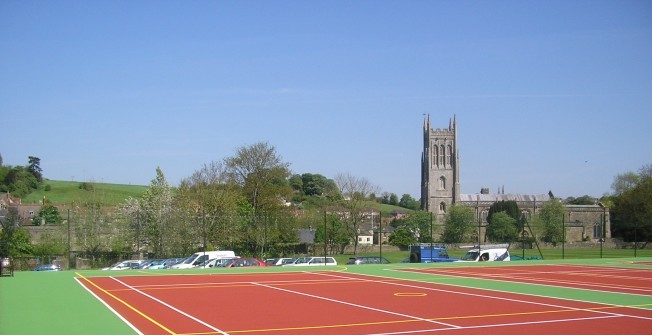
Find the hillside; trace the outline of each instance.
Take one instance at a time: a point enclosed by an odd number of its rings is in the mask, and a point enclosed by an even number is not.
[[[148,186],[98,183],[85,183],[92,185],[92,189],[88,190],[80,188],[82,182],[72,181],[66,181],[46,180],[44,183],[45,186],[49,185],[49,190],[45,187],[40,188],[21,200],[23,204],[40,203],[45,195],[47,202],[53,204],[67,204],[72,202],[94,197],[107,206],[117,205],[124,202],[129,197],[138,197],[144,193]]]

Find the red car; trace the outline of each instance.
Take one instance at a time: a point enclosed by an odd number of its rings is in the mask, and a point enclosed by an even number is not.
[[[227,261],[223,266],[228,268],[233,267],[253,267],[251,266],[260,267],[265,267],[266,265],[264,262],[258,259],[254,258],[238,258]]]

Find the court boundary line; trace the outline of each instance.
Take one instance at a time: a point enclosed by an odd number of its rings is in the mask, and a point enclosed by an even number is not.
[[[605,291],[594,289],[546,284],[532,283],[513,281],[512,283],[523,285],[535,285],[560,289],[579,290],[590,292],[611,294],[615,294],[635,296],[649,299],[650,295],[623,292]],[[431,273],[418,268],[404,268],[402,269],[385,269],[386,271],[397,272],[405,272],[415,274],[435,276],[434,275],[455,279],[458,278],[465,279],[469,279],[489,281],[506,282],[492,277],[486,278],[478,278],[466,276],[457,276],[452,274],[438,273]],[[594,302],[599,304],[629,308],[635,308],[645,310],[650,310],[647,308],[643,308],[639,306],[648,306],[651,304],[637,305],[632,306],[628,305],[621,305],[598,302]],[[587,302],[587,301],[557,297],[552,297],[539,295],[528,293],[519,293],[518,294],[528,295],[540,297],[554,298],[563,300]],[[448,283],[436,283],[442,285],[446,285],[456,287],[469,287]],[[514,292],[491,289],[483,288],[479,289],[500,292],[505,292],[514,293]],[[427,281],[407,279],[417,282],[432,283]],[[386,277],[378,276],[381,278],[388,278]]]
[[[348,302],[307,293],[300,292],[278,287],[271,286],[254,282],[252,284],[270,289],[277,290],[290,293],[327,301],[369,310],[386,314],[402,317],[409,319],[431,323],[453,328],[460,328],[458,326],[451,324],[441,322],[434,320],[427,319],[415,316],[381,309]]]
[[[107,291],[79,273],[75,272],[78,276],[91,285],[115,300],[122,304],[129,309],[140,315],[144,318],[160,328],[170,334],[177,334],[144,313],[118,297]],[[111,307],[104,300],[100,298],[91,291],[76,278],[75,278],[80,285],[81,285],[101,302],[111,310],[118,315],[120,319],[124,321],[134,329],[140,334],[144,334],[138,330],[134,325],[129,322],[120,314]]]
[[[125,283],[114,277],[109,277],[109,278],[142,295],[153,300],[158,303],[186,317],[214,331],[220,334],[228,335],[230,334],[218,328],[209,324],[208,323],[181,310],[159,299],[137,289]]]
[[[384,280],[374,281],[369,279],[359,278],[360,281],[376,282],[391,285],[417,288],[427,290],[478,297],[499,300],[544,306],[549,307],[580,311],[617,316],[634,318],[646,320],[652,320],[652,318],[626,314],[601,311],[593,309],[589,309],[566,306],[523,300],[500,297],[472,293],[447,290],[431,287],[425,287],[399,283]],[[555,300],[579,302],[581,303],[608,306],[611,304],[596,303],[578,300],[543,296],[538,295],[509,292],[479,288],[471,288],[477,290],[503,293],[517,295],[523,295]],[[415,281],[414,282],[457,287],[462,287],[464,286],[459,286],[421,281]],[[367,276],[376,278],[391,279],[386,277],[364,274],[355,274],[362,276]],[[323,274],[319,274],[326,276],[341,277],[337,275]],[[617,306],[620,307],[629,308],[629,306]],[[348,278],[355,279],[355,278],[348,277]],[[414,281],[408,279],[407,281]]]
[[[651,289],[647,289],[623,285],[602,285],[598,283],[575,281],[564,279],[553,279],[527,278],[528,275],[533,275],[542,272],[538,272],[515,274],[493,274],[471,273],[451,273],[446,271],[450,269],[436,269],[443,272],[430,272],[429,269],[421,269],[413,268],[414,271],[406,271],[413,273],[437,275],[456,278],[468,278],[480,280],[492,280],[506,282],[510,282],[509,280],[500,280],[500,278],[511,278],[516,279],[511,282],[519,284],[531,284],[558,288],[583,290],[588,291],[602,293],[607,293],[624,294],[643,297],[652,297],[652,294],[647,294],[632,292],[624,292],[600,290],[601,287],[633,291],[652,291]],[[563,286],[563,284],[573,284],[580,287],[567,286]],[[564,272],[564,274],[575,274],[576,270],[571,272]],[[603,275],[596,277],[612,278]],[[554,272],[543,272],[550,274]],[[524,280],[526,281],[519,281],[519,279]],[[557,283],[561,285],[553,285]],[[402,270],[396,270],[400,272]]]

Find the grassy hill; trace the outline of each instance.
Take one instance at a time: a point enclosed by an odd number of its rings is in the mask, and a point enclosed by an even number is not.
[[[100,200],[104,205],[111,206],[121,204],[129,197],[138,197],[145,192],[148,186],[98,183],[84,183],[92,186],[85,189],[81,187],[82,182],[70,181],[66,181],[46,180],[43,187],[33,192],[21,200],[23,204],[36,203],[40,203],[45,195],[47,203],[58,204],[65,204],[93,197]]]

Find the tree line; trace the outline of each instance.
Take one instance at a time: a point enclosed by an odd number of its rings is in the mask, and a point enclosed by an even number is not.
[[[203,250],[230,249],[240,254],[261,257],[292,255],[303,250],[296,231],[300,228],[314,229],[316,243],[324,245],[328,253],[339,253],[352,244],[356,253],[362,224],[368,222],[369,201],[401,205],[407,208],[418,208],[418,201],[405,194],[400,200],[395,194],[385,193],[377,197],[377,187],[365,179],[341,173],[332,180],[316,173],[292,174],[288,163],[283,161],[274,147],[265,142],[238,148],[233,156],[205,164],[174,187],[168,183],[162,170],[156,168],[156,176],[142,196],[128,199],[115,209],[104,206],[101,195],[89,188],[89,196],[70,204],[66,213],[60,213],[53,205],[42,206],[33,224],[54,224],[60,227],[59,231],[46,233],[39,243],[31,244],[27,233],[19,231],[17,213],[8,213],[2,221],[0,236],[0,254],[5,255],[42,255],[65,254],[71,236],[73,249],[81,256],[96,260],[107,258],[126,258],[138,253],[157,258],[180,256]],[[644,243],[652,237],[652,192],[651,169],[649,165],[642,168],[638,174],[628,173],[616,177],[613,185],[614,193],[599,200],[611,209],[612,236]],[[488,223],[483,241],[512,243],[521,239],[527,226],[529,241],[537,240],[555,244],[563,242],[563,203],[557,199],[545,203],[537,214],[527,218],[523,217],[515,202],[502,202],[491,205],[487,219]],[[389,244],[401,246],[417,243],[435,242],[433,236],[439,236],[437,242],[451,243],[474,242],[479,239],[473,208],[455,205],[450,208],[443,223],[433,224],[433,215],[424,211],[414,211],[407,218],[394,220],[391,224],[394,230],[389,237]],[[2,167],[1,180],[6,181],[9,174],[25,176],[27,180],[42,178],[39,158],[30,156],[27,167]],[[565,201],[584,203],[591,201],[586,196]],[[21,188],[13,186],[14,193]]]

